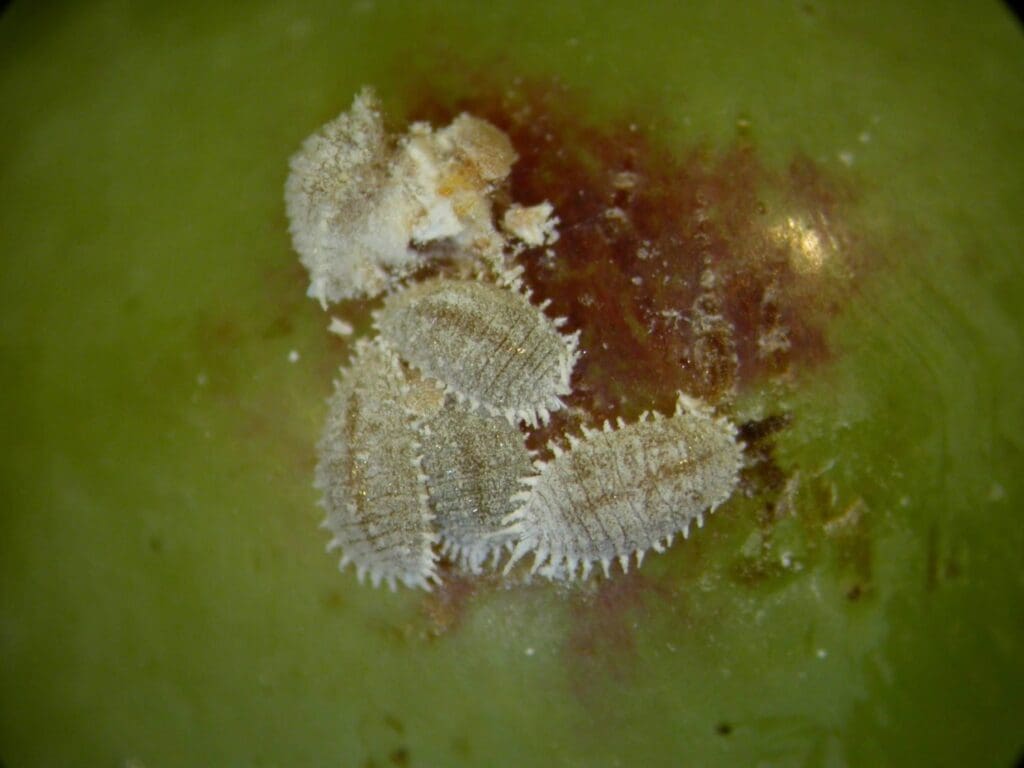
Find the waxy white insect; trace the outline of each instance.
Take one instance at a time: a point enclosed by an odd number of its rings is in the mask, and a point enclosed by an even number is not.
[[[564,451],[553,445],[554,459],[537,463],[538,474],[523,481],[529,488],[516,496],[520,507],[506,518],[508,530],[519,538],[505,572],[526,553],[534,553],[533,571],[554,578],[573,580],[579,567],[585,579],[597,562],[608,576],[612,562],[617,560],[625,572],[634,554],[638,567],[649,548],[661,553],[679,532],[686,538],[691,524],[703,525],[703,515],[728,499],[737,483],[742,457],[734,426],[723,418],[717,418],[699,402],[680,395],[675,415],[644,414],[638,422],[613,428],[607,421],[602,431],[585,429],[583,439],[569,438],[570,450]]]
[[[428,376],[441,382],[452,395],[472,408],[482,406],[488,413],[505,416],[511,424],[521,420],[531,425],[548,420],[549,411],[562,407],[561,396],[569,394],[571,373],[577,357],[577,334],[566,336],[558,330],[564,321],[547,318],[542,308],[531,305],[528,295],[514,289],[473,280],[429,279],[390,296],[374,319],[382,338],[403,358]]]
[[[431,548],[438,538],[434,532],[414,418],[405,404],[411,390],[395,355],[375,342],[363,340],[357,343],[355,356],[336,384],[324,433],[319,445],[320,458],[316,471],[316,486],[322,490],[326,518],[323,525],[333,536],[327,550],[341,549],[340,569],[353,563],[361,582],[367,574],[375,587],[384,581],[394,590],[397,581],[409,586],[430,589],[430,582],[436,582],[436,555]]]
[[[376,295],[390,289],[424,262],[424,254],[414,246],[446,240],[495,264],[505,243],[492,224],[491,195],[508,174],[516,156],[507,135],[485,121],[463,113],[447,126],[436,131],[426,123],[414,123],[406,134],[397,138],[386,133],[378,99],[368,87],[358,94],[351,108],[308,138],[290,162],[291,170],[284,191],[293,244],[310,274],[309,295],[324,304],[345,299]]]
[[[478,573],[488,559],[497,561],[503,551],[510,549],[515,537],[504,529],[503,520],[514,508],[512,498],[520,488],[520,479],[533,474],[533,465],[521,431],[504,419],[473,412],[449,401],[446,405],[422,423],[420,441],[423,452],[423,469],[426,475],[430,502],[442,543],[441,552],[471,573]]]

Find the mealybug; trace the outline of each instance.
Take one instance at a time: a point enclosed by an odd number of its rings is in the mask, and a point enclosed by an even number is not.
[[[512,423],[521,420],[533,425],[548,419],[549,411],[562,407],[561,397],[570,392],[570,377],[576,358],[577,336],[565,336],[557,330],[562,321],[551,320],[522,292],[488,283],[468,280],[428,279],[390,296],[374,319],[383,339],[395,349],[402,358],[441,383],[460,401],[468,402],[472,408],[480,406],[493,415],[503,415]]]
[[[607,421],[603,430],[585,430],[583,439],[571,438],[568,452],[552,445],[555,455],[551,461],[538,463],[538,475],[524,481],[530,488],[518,494],[519,509],[505,519],[519,539],[505,573],[525,554],[534,553],[533,570],[555,578],[573,578],[581,565],[584,579],[595,562],[600,564],[607,575],[613,559],[626,571],[634,554],[639,566],[648,548],[661,552],[678,532],[687,537],[691,523],[703,524],[703,514],[727,500],[735,487],[741,463],[741,447],[736,440],[734,427],[724,419],[715,417],[696,401],[680,396],[674,417],[645,414],[638,422],[613,428]]]
[[[316,486],[323,491],[323,505],[327,514],[323,525],[333,536],[327,550],[341,549],[341,568],[352,562],[361,581],[367,574],[375,587],[383,580],[394,589],[396,582],[430,589],[430,581],[437,581],[433,544],[436,540],[428,506],[426,478],[421,468],[420,451],[414,421],[404,402],[410,391],[398,360],[376,342],[360,341],[350,366],[344,370],[330,402],[330,411],[319,447],[320,458],[316,471]]]

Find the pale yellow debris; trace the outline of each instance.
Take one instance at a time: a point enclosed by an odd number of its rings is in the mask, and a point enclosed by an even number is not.
[[[522,241],[526,246],[535,247],[549,245],[557,242],[559,235],[557,229],[559,221],[558,217],[552,215],[554,211],[553,205],[547,201],[534,206],[526,207],[516,204],[511,205],[506,211],[503,217],[502,224],[504,231]]]

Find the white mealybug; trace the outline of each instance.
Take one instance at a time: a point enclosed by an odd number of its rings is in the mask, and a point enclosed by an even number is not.
[[[533,425],[548,419],[549,411],[562,407],[561,396],[569,394],[571,373],[576,360],[577,335],[565,336],[557,329],[565,321],[549,319],[540,308],[531,304],[527,293],[479,281],[442,279],[429,279],[390,296],[374,319],[382,338],[395,349],[402,358],[441,383],[460,401],[468,402],[473,409],[480,405],[491,414],[505,416],[511,424],[521,420]]]
[[[385,130],[378,100],[369,87],[358,94],[350,110],[323,126],[292,158],[284,194],[293,244],[310,276],[309,295],[323,304],[382,293],[422,264],[425,255],[413,246],[449,239],[461,249],[477,248],[493,263],[504,243],[492,225],[491,194],[508,174],[516,156],[507,136],[493,125],[469,115],[460,115],[449,125],[436,131],[427,123],[415,123],[403,137],[390,136]]]
[[[324,492],[322,503],[327,513],[323,525],[333,536],[327,551],[341,548],[341,568],[352,562],[361,581],[367,574],[375,587],[384,580],[393,590],[397,581],[430,590],[430,582],[436,582],[436,556],[431,549],[436,540],[429,510],[425,476],[421,468],[420,452],[414,420],[404,403],[410,391],[398,360],[376,342],[360,341],[350,366],[344,370],[330,401],[330,410],[319,448],[319,461],[316,471],[316,486]]]
[[[488,416],[448,403],[422,423],[420,441],[423,452],[423,469],[426,475],[431,507],[442,544],[440,551],[471,573],[477,573],[489,558],[496,560],[514,541],[514,535],[503,530],[503,519],[514,510],[512,498],[520,488],[521,479],[533,473],[533,465],[520,430],[500,417]]]
[[[394,275],[405,275],[419,263],[419,255],[409,247],[409,225],[415,204],[402,190],[388,181],[397,150],[384,129],[379,102],[369,87],[357,95],[350,110],[331,121],[305,141],[300,151],[291,158],[285,198],[293,244],[310,276],[309,295],[323,303],[383,292]]]
[[[638,422],[613,428],[606,422],[603,430],[584,430],[584,439],[570,438],[568,452],[552,446],[555,456],[550,462],[538,462],[538,474],[524,481],[530,488],[517,496],[520,508],[507,517],[508,530],[519,538],[505,572],[526,553],[534,553],[533,571],[555,578],[573,579],[580,565],[585,579],[594,563],[600,563],[607,576],[611,563],[617,559],[625,572],[634,553],[639,567],[648,548],[661,553],[677,533],[687,536],[691,523],[703,524],[703,515],[727,500],[736,486],[743,457],[734,426],[694,400],[680,394],[675,415],[645,414]]]

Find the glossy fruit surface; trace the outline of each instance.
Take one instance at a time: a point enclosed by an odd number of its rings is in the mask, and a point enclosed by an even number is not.
[[[5,765],[1011,765],[1024,746],[1024,489],[1023,208],[1024,39],[1013,19],[997,4],[812,2],[717,4],[358,2],[213,4],[15,3],[0,16],[0,201],[0,760]],[[457,579],[434,596],[361,587],[326,554],[312,480],[326,398],[352,344],[325,332],[330,317],[306,297],[307,277],[290,245],[282,198],[288,160],[304,138],[347,106],[361,85],[374,85],[397,124],[466,99],[485,106],[496,88],[556,81],[565,91],[586,136],[631,125],[681,167],[700,154],[706,189],[742,203],[746,168],[802,183],[764,201],[775,226],[822,203],[821,189],[836,194],[845,251],[864,257],[830,309],[808,326],[808,354],[795,357],[785,376],[738,373],[735,412],[745,417],[752,492],[719,509],[698,536],[646,561],[640,571],[568,591],[542,583],[508,590]],[[655,388],[628,402],[612,355],[593,369],[587,404],[599,413],[657,406],[667,394]],[[370,332],[369,306],[346,308],[358,335]],[[566,296],[578,273],[566,269],[550,290]]]

